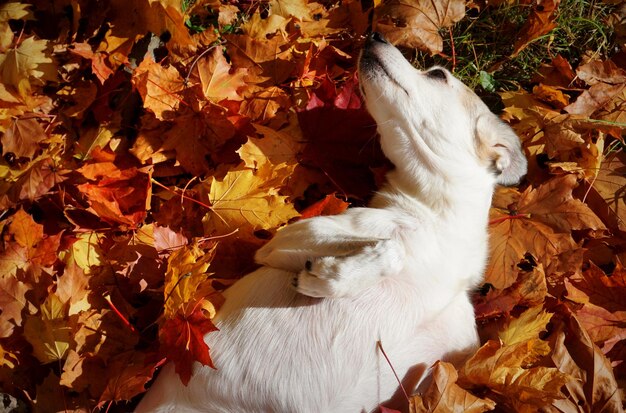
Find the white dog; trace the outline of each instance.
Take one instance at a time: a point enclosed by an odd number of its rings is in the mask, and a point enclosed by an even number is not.
[[[416,70],[381,35],[374,33],[366,42],[359,62],[361,85],[369,111],[377,122],[383,151],[396,167],[368,208],[353,208],[338,216],[317,217],[289,225],[255,255],[263,267],[241,279],[225,292],[226,301],[215,321],[220,331],[206,335],[217,370],[197,365],[188,387],[182,385],[171,364],[165,367],[141,403],[136,412],[217,412],[242,413],[265,412],[369,412],[381,405],[398,407],[399,385],[376,343],[380,342],[408,392],[413,391],[436,360],[458,358],[478,345],[473,309],[467,293],[480,282],[486,264],[488,211],[495,183],[512,184],[526,173],[526,162],[515,133],[488,110],[478,97],[442,67],[423,71]]]

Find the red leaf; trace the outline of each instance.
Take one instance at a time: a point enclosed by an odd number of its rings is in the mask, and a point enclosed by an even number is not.
[[[204,334],[218,330],[209,318],[205,317],[201,310],[196,310],[190,316],[185,316],[178,314],[175,318],[166,320],[160,330],[160,342],[163,353],[169,360],[174,362],[175,366],[175,370],[179,375],[183,384],[187,385],[191,377],[192,366],[195,361],[208,366],[215,368],[209,354],[209,347],[204,341]]]
[[[326,215],[335,215],[345,211],[350,204],[338,198],[337,198],[335,194],[330,194],[323,199],[311,205],[302,211],[301,215],[301,219],[310,218],[315,216]]]

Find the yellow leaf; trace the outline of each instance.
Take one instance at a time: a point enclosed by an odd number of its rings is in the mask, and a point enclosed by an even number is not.
[[[298,163],[297,154],[305,146],[290,135],[281,131],[277,131],[271,128],[256,124],[252,124],[257,133],[263,136],[263,138],[255,138],[249,137],[247,142],[237,151],[244,163],[246,167],[253,169],[258,168],[269,163],[274,166],[287,165],[295,165]]]
[[[215,179],[211,184],[209,197],[212,209],[204,219],[205,229],[210,233],[222,235],[238,230],[247,229],[252,231],[260,229],[273,229],[285,223],[290,219],[298,215],[293,205],[287,202],[287,197],[279,194],[276,186],[280,184],[284,176],[275,176],[275,169],[266,164],[256,171],[249,169],[237,169],[229,171],[221,180]]]
[[[0,22],[7,22],[10,20],[18,20],[25,19],[32,20],[32,13],[28,9],[32,6],[29,4],[24,4],[17,2],[10,2],[0,6]]]
[[[465,363],[460,372],[463,382],[486,387],[505,397],[510,398],[510,402],[531,404],[536,407],[543,406],[564,397],[559,390],[571,377],[555,368],[539,367],[531,366],[541,357],[549,354],[550,348],[548,343],[537,338],[507,346],[496,341],[490,340],[484,345]]]
[[[94,232],[85,232],[77,236],[77,240],[73,243],[70,249],[70,257],[86,274],[90,273],[92,267],[101,265],[103,261],[98,241],[98,235]]]
[[[6,350],[0,344],[0,366],[5,366],[9,368],[10,369],[14,369],[15,367],[15,362],[17,362],[17,358],[15,354],[11,352]]]
[[[33,346],[33,353],[37,359],[44,364],[63,359],[72,344],[71,329],[66,320],[67,310],[59,298],[52,294],[48,296],[41,308],[41,314],[38,316],[28,316],[24,326],[24,335],[29,343]]]
[[[241,27],[244,33],[255,39],[266,40],[268,34],[272,34],[278,31],[284,32],[287,24],[289,20],[277,14],[273,14],[264,19],[263,19],[258,11],[257,11]]]
[[[37,40],[33,37],[28,37],[18,47],[11,49],[5,54],[0,54],[0,82],[12,86],[23,94],[30,89],[30,82],[33,78],[41,80],[53,80],[56,76],[56,68],[51,57],[47,56],[46,51],[48,47],[48,41],[44,40]]]
[[[166,318],[173,318],[181,309],[183,313],[192,312],[193,309],[187,307],[190,302],[193,306],[202,298],[198,295],[207,295],[214,291],[210,286],[210,281],[206,272],[214,255],[214,249],[208,252],[204,251],[194,245],[178,249],[172,253],[168,260],[168,268],[165,277],[164,295],[165,305],[164,314]],[[206,284],[209,287],[207,292]]]
[[[270,6],[271,14],[281,16],[285,18],[294,17],[302,21],[312,21],[311,14],[308,4],[305,0],[270,0]]]
[[[152,111],[158,119],[164,120],[168,114],[172,114],[178,107],[182,98],[177,94],[184,89],[184,82],[179,73],[173,66],[164,67],[150,59],[144,59],[134,72],[133,77],[133,83],[144,101],[144,107]]]
[[[243,99],[240,94],[240,89],[246,86],[244,78],[247,74],[247,69],[236,69],[231,74],[231,66],[225,59],[222,49],[216,48],[206,57],[201,59],[197,65],[203,92],[206,98],[216,103],[226,99],[238,101]]]
[[[553,315],[542,310],[542,306],[536,306],[538,307],[531,308],[522,313],[519,318],[511,320],[505,329],[499,333],[499,337],[505,345],[512,345],[529,341],[538,338],[539,333],[546,330],[546,325],[550,320]]]

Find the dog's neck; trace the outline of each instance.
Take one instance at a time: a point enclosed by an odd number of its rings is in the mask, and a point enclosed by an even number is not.
[[[444,177],[422,171],[421,179],[417,181],[409,178],[411,174],[401,169],[394,169],[387,174],[387,183],[380,190],[371,201],[370,206],[377,208],[385,208],[390,207],[399,208],[412,215],[422,213],[425,208],[431,213],[444,219],[465,221],[470,220],[480,228],[484,228],[488,219],[488,213],[494,188],[493,180],[483,175],[476,177],[470,176]]]

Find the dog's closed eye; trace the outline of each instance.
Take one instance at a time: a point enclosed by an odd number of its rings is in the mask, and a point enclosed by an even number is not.
[[[429,78],[445,81],[447,80],[447,76],[444,70],[440,69],[433,69],[426,72],[426,74]]]

